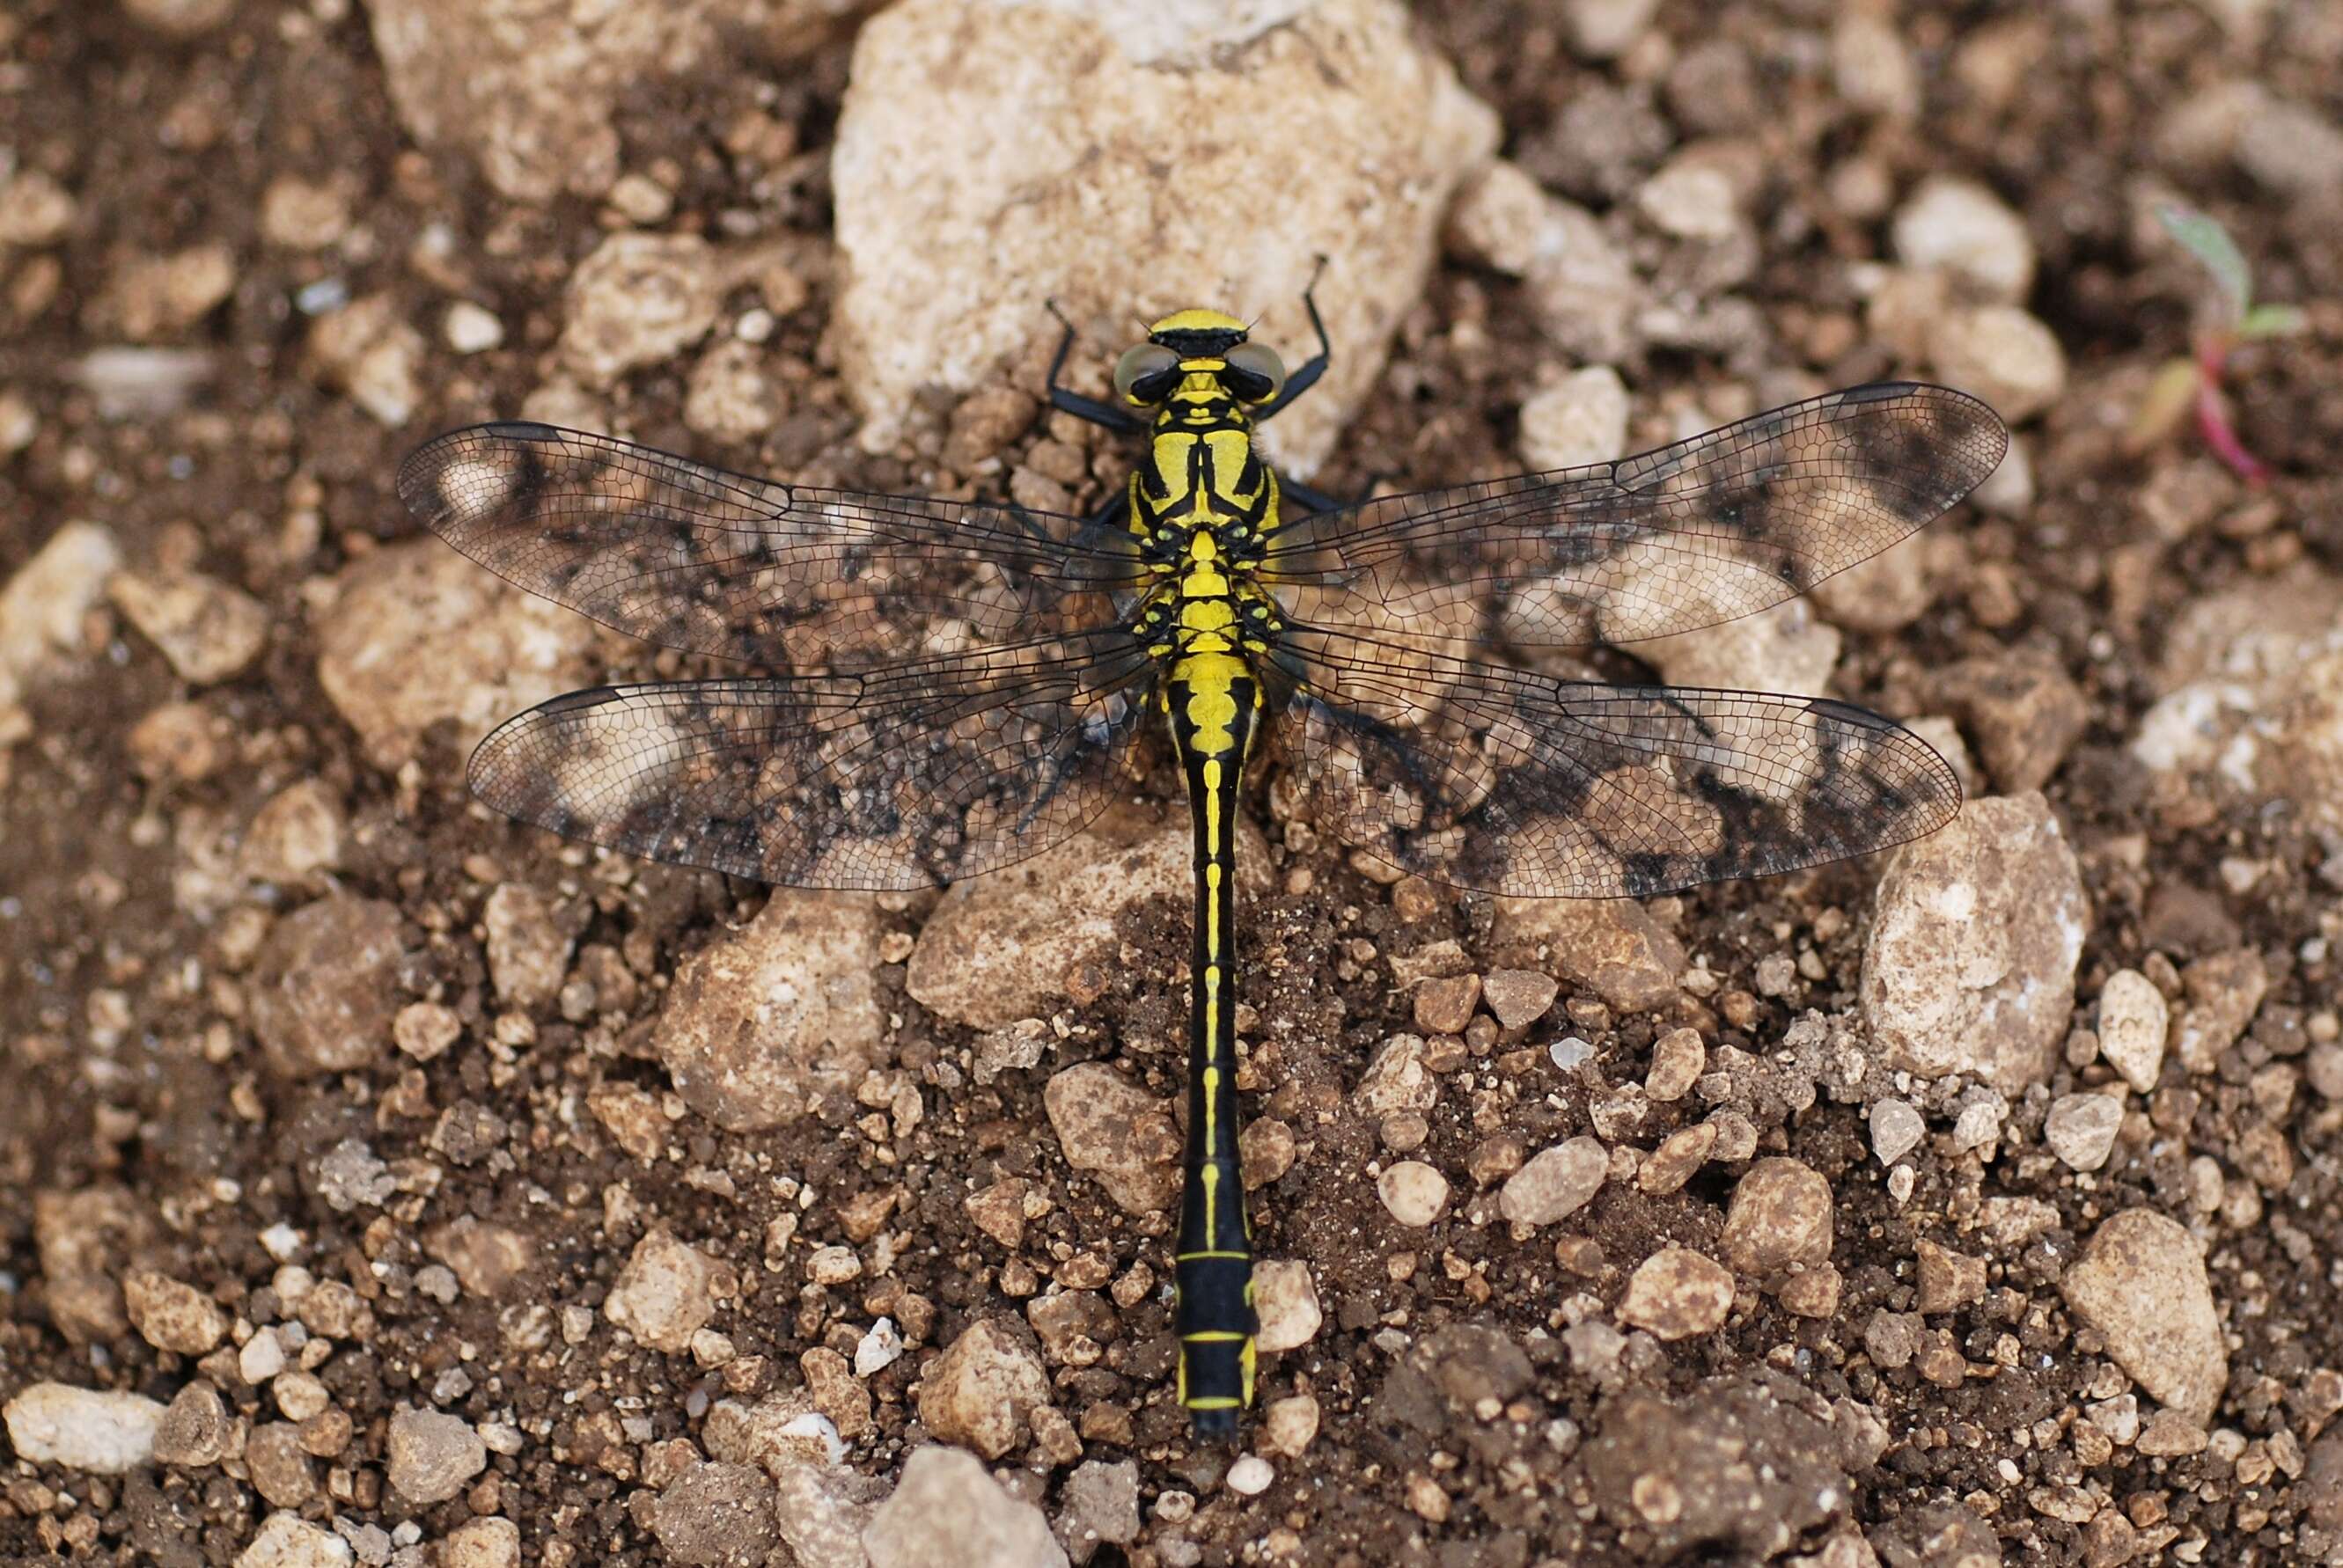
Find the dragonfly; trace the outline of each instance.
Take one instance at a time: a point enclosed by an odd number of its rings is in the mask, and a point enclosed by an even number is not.
[[[423,525],[518,587],[648,642],[727,662],[724,678],[610,684],[558,697],[502,723],[476,749],[468,774],[478,798],[509,817],[614,850],[797,889],[921,890],[1001,869],[1065,842],[1146,778],[1142,735],[1168,736],[1192,808],[1195,880],[1183,1177],[1172,1263],[1179,1397],[1201,1441],[1234,1434],[1258,1379],[1252,1249],[1239,1157],[1235,834],[1249,774],[1286,769],[1322,829],[1398,872],[1491,895],[1608,898],[1651,895],[1863,855],[1935,831],[1962,803],[1956,772],[1909,729],[1829,698],[1606,683],[1542,673],[1527,658],[1680,634],[1764,610],[1881,551],[1960,501],[1999,465],[2008,433],[1986,403],[1940,386],[1879,382],[1806,399],[1623,460],[1343,503],[1276,470],[1254,433],[1321,379],[1332,355],[1312,286],[1304,296],[1317,350],[1292,371],[1234,316],[1192,307],[1156,319],[1114,365],[1111,398],[1078,393],[1061,378],[1077,333],[1067,320],[1047,380],[1052,407],[1144,445],[1125,485],[1089,517],[1001,503],[882,495],[756,477],[601,435],[506,420],[443,434],[405,461],[397,488]]]

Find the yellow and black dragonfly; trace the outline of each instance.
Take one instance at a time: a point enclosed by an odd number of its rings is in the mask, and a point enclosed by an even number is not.
[[[1230,1433],[1254,1392],[1256,1322],[1236,1134],[1234,829],[1245,767],[1266,750],[1303,786],[1322,829],[1395,868],[1458,888],[1510,895],[1627,897],[1785,870],[1878,849],[1936,829],[1962,800],[1953,769],[1910,731],[1859,708],[1824,699],[1576,681],[1503,660],[1502,650],[1603,647],[1687,631],[1765,609],[1885,548],[1964,498],[1999,464],[2007,432],[1986,404],[1940,387],[1889,382],[1820,396],[1621,461],[1341,505],[1275,473],[1252,435],[1323,373],[1330,345],[1308,296],[1318,352],[1292,373],[1234,317],[1199,308],[1162,317],[1117,363],[1111,402],[1061,386],[1071,325],[1049,375],[1055,407],[1147,443],[1128,484],[1097,517],[846,491],[752,477],[617,439],[525,422],[488,423],[438,437],[403,465],[397,487],[417,517],[456,548],[520,587],[649,642],[753,667],[737,678],[608,686],[559,697],[503,724],[473,756],[470,785],[492,807],[568,838],[792,888],[921,889],[1009,866],[1072,837],[1141,777],[1133,751],[1149,725],[1166,723],[1193,809],[1196,895],[1185,1186],[1174,1252],[1180,1394],[1201,1434]]]

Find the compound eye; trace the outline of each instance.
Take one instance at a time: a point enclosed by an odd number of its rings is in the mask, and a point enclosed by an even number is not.
[[[1162,377],[1178,370],[1179,357],[1172,350],[1154,343],[1141,343],[1128,349],[1119,357],[1112,378],[1116,394],[1126,401],[1141,404],[1158,402],[1170,388]]]
[[[1283,389],[1287,375],[1280,356],[1265,345],[1249,342],[1232,347],[1225,357],[1228,387],[1236,396],[1248,402],[1263,402],[1272,399]]]

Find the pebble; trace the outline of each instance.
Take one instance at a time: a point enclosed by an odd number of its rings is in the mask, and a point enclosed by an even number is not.
[[[1640,186],[1635,194],[1636,208],[1656,229],[1674,238],[1719,245],[1740,235],[1745,224],[1732,176],[1713,158],[1697,156],[1697,148],[1694,156],[1681,156],[1670,161]]]
[[[297,780],[270,798],[254,816],[238,851],[237,869],[247,879],[293,889],[329,887],[326,874],[342,866],[347,824],[339,799],[322,779]]]
[[[434,538],[377,549],[335,578],[336,598],[319,618],[317,675],[327,696],[360,737],[370,761],[390,772],[413,758],[432,725],[453,719],[455,745],[468,749],[507,716],[588,682],[588,655],[598,635],[587,618],[511,588]]]
[[[769,373],[767,357],[758,346],[733,337],[717,343],[699,357],[689,379],[683,412],[686,427],[711,439],[736,445],[751,441],[771,429],[788,411],[782,385]]]
[[[1479,974],[1468,973],[1461,976],[1425,979],[1418,984],[1413,1003],[1415,1026],[1433,1035],[1460,1035],[1473,1018],[1482,995],[1483,980]]]
[[[2165,1070],[2165,1037],[2173,1015],[2154,981],[2133,968],[2119,968],[2099,989],[2099,1054],[2139,1093],[2150,1092]]]
[[[1965,722],[1999,792],[2013,795],[2042,788],[2055,775],[2088,723],[2088,706],[2079,688],[2055,659],[2036,653],[2011,652],[1959,661],[1939,673],[1934,685],[1939,705]]]
[[[1266,431],[1276,458],[1305,477],[1322,460],[1382,375],[1382,343],[1419,297],[1443,216],[1456,188],[1495,151],[1502,126],[1396,8],[1374,0],[1167,9],[1151,0],[997,8],[972,29],[960,0],[907,0],[861,26],[830,160],[840,287],[835,314],[842,367],[866,417],[864,441],[883,447],[926,384],[961,393],[998,380],[1001,360],[1045,347],[1052,330],[1028,302],[1053,295],[1085,328],[1071,367],[1071,384],[1095,395],[1130,333],[1128,256],[1144,253],[1162,297],[1262,317],[1253,335],[1298,364],[1313,341],[1299,299],[1320,252],[1340,253],[1342,285],[1317,294],[1338,353],[1320,387]],[[1220,189],[1274,192],[1281,220],[1232,275],[1224,244],[1201,228],[1172,234],[1159,217],[1182,201],[1186,173],[1204,167]],[[1017,125],[1015,136],[969,136],[967,126]]]
[[[426,1232],[422,1241],[427,1253],[450,1268],[465,1292],[495,1300],[509,1300],[524,1294],[538,1257],[538,1242],[533,1235],[508,1226],[482,1221],[468,1214]]]
[[[1762,1279],[1793,1268],[1819,1266],[1828,1261],[1835,1234],[1835,1205],[1828,1181],[1819,1173],[1791,1157],[1772,1157],[1756,1161],[1739,1181],[1731,1198],[1721,1242],[1726,1259],[1738,1273]]]
[[[1918,69],[1908,47],[1889,19],[1860,10],[1842,11],[1831,39],[1831,63],[1836,88],[1850,107],[1892,119],[1908,120],[1917,113],[1922,100]]]
[[[692,1335],[714,1318],[717,1300],[736,1295],[739,1287],[733,1266],[689,1246],[663,1227],[649,1231],[637,1244],[603,1304],[603,1315],[615,1326],[629,1331],[639,1342],[668,1354],[688,1352]]]
[[[878,1507],[861,1538],[870,1568],[1067,1568],[1068,1560],[1040,1509],[1006,1492],[974,1454],[932,1442],[911,1451],[895,1491]]]
[[[2193,1074],[2213,1071],[2258,1012],[2269,984],[2268,969],[2259,952],[2247,947],[2206,955],[2191,962],[2181,974],[2187,1002],[2172,1031],[2172,1047],[2183,1068]]]
[[[1658,9],[1657,0],[1565,0],[1562,17],[1573,52],[1584,59],[1599,61],[1614,59],[1627,53],[1645,35]]]
[[[206,1354],[217,1346],[228,1330],[228,1316],[211,1299],[193,1287],[152,1271],[133,1271],[123,1280],[123,1293],[129,1319],[147,1342],[157,1349],[194,1357]]]
[[[1093,1177],[1114,1202],[1127,1213],[1144,1216],[1170,1208],[1179,1190],[1182,1141],[1168,1105],[1102,1062],[1079,1062],[1053,1075],[1044,1090],[1044,1107],[1069,1165]]]
[[[1402,1225],[1419,1228],[1430,1226],[1445,1209],[1451,1187],[1443,1175],[1431,1165],[1417,1161],[1403,1161],[1388,1167],[1377,1180],[1377,1191],[1389,1213]]]
[[[2150,1209],[2124,1209],[2100,1223],[2058,1282],[2069,1309],[2101,1335],[2114,1361],[2151,1395],[2201,1424],[2211,1417],[2227,1385],[2227,1349],[2220,1315],[2211,1291],[2202,1247],[2185,1226]]]
[[[1490,944],[1499,953],[1545,954],[1536,966],[1577,990],[1592,991],[1614,1010],[1623,1014],[1661,1010],[1674,1004],[1686,963],[1682,947],[1635,900],[1497,899]]]
[[[108,580],[120,563],[119,552],[110,531],[91,522],[67,521],[0,588],[0,709],[15,702],[35,674],[53,657],[81,650],[85,618],[102,598]]]
[[[1924,1239],[1916,1245],[1917,1311],[1924,1314],[1949,1312],[1983,1299],[1988,1282],[1986,1260],[1957,1252]]]
[[[126,571],[116,574],[109,585],[110,598],[139,632],[158,648],[179,678],[196,687],[216,684],[242,674],[256,660],[266,647],[271,618],[266,608],[247,593],[196,571],[156,576]]]
[[[401,1407],[390,1418],[387,1445],[387,1474],[391,1485],[411,1503],[425,1505],[444,1502],[459,1494],[488,1465],[488,1452],[484,1441],[470,1422],[453,1413]]]
[[[1873,1103],[1869,1114],[1869,1129],[1874,1153],[1883,1166],[1891,1166],[1918,1145],[1926,1134],[1926,1121],[1920,1111],[1903,1100],[1888,1099]]]
[[[1564,1036],[1552,1042],[1548,1049],[1549,1059],[1557,1069],[1564,1072],[1572,1072],[1596,1054],[1591,1042],[1579,1036]]]
[[[1076,1562],[1088,1562],[1101,1544],[1126,1546],[1136,1540],[1141,1528],[1139,1470],[1134,1461],[1110,1462],[1093,1460],[1080,1464],[1067,1479],[1060,1495],[1062,1506],[1056,1526],[1056,1534]]]
[[[161,1463],[196,1467],[217,1463],[228,1453],[235,1426],[220,1393],[210,1382],[199,1380],[185,1384],[163,1413],[156,1430],[152,1456]]]
[[[266,1422],[252,1429],[246,1440],[244,1459],[256,1489],[272,1507],[298,1511],[316,1493],[316,1479],[308,1456],[302,1448],[300,1430],[288,1422]]]
[[[1517,449],[1530,471],[1545,471],[1614,461],[1624,453],[1631,400],[1618,372],[1609,366],[1592,366],[1569,373],[1524,399],[1518,411]]]
[[[282,1341],[274,1328],[264,1327],[256,1331],[238,1351],[238,1372],[246,1382],[257,1386],[264,1384],[283,1372],[288,1363]]]
[[[428,349],[420,332],[405,318],[402,305],[387,293],[367,296],[321,314],[310,329],[307,344],[307,359],[318,370],[325,384],[340,388],[359,407],[383,426],[396,429],[411,419],[422,397],[420,372]]]
[[[505,338],[505,329],[501,319],[494,313],[470,301],[459,300],[450,305],[442,321],[442,338],[448,347],[458,354],[468,356],[492,350],[501,346]]]
[[[1257,1349],[1263,1354],[1295,1349],[1315,1338],[1323,1322],[1323,1312],[1307,1263],[1299,1260],[1265,1260],[1254,1265],[1254,1298],[1259,1324],[1256,1336]]]
[[[2064,1163],[2077,1171],[2097,1171],[2106,1163],[2122,1124],[2124,1112],[2120,1100],[2104,1093],[2082,1092],[2062,1096],[2051,1103],[2044,1125],[2045,1142]]]
[[[1645,1259],[1632,1274],[1617,1312],[1622,1322],[1648,1331],[1662,1340],[1674,1341],[1708,1332],[1721,1327],[1731,1311],[1735,1292],[1732,1274],[1722,1265],[1695,1251],[1671,1245]]]
[[[1230,1490],[1244,1496],[1255,1496],[1266,1491],[1275,1481],[1274,1468],[1264,1459],[1256,1454],[1248,1453],[1239,1458],[1230,1468],[1225,1481]]]
[[[86,1389],[54,1382],[36,1382],[19,1390],[0,1412],[16,1458],[96,1473],[119,1474],[146,1463],[153,1453],[158,1426],[166,1407],[136,1393]]]
[[[518,1526],[510,1520],[492,1516],[473,1519],[449,1532],[439,1545],[437,1568],[519,1568],[521,1562],[521,1540]]]
[[[1973,799],[1946,829],[1896,851],[1879,882],[1873,930],[1865,952],[1859,995],[1875,1039],[1890,1067],[1932,1078],[1960,1071],[2014,1094],[2047,1076],[2070,1022],[2075,973],[2091,917],[2078,863],[2055,816],[2038,793],[2015,797]]]
[[[1498,969],[1491,970],[1483,980],[1483,1002],[1504,1030],[1525,1029],[1549,1012],[1559,992],[1559,984],[1553,977],[1535,970],[1518,969]]]
[[[960,1444],[991,1461],[1013,1450],[1029,1432],[1035,1410],[1051,1405],[1050,1378],[1031,1338],[1011,1322],[987,1319],[974,1322],[923,1370],[917,1395],[918,1413],[932,1436],[941,1442]]]
[[[236,1568],[347,1568],[354,1561],[353,1546],[340,1536],[311,1523],[292,1513],[276,1512],[265,1518],[250,1543],[235,1560]]]
[[[565,323],[558,348],[564,363],[590,388],[606,390],[631,370],[665,362],[706,337],[716,322],[725,286],[715,252],[707,241],[692,234],[662,235],[629,231],[611,234],[576,267],[567,288]]]
[[[755,1465],[720,1462],[695,1463],[655,1496],[649,1521],[668,1562],[693,1568],[761,1568],[780,1546],[773,1482]]]
[[[289,1078],[350,1070],[374,1064],[382,1058],[399,997],[399,972],[405,958],[404,925],[396,905],[337,894],[307,903],[274,925],[246,989],[253,1029],[275,1070]]]
[[[1267,1402],[1262,1415],[1262,1440],[1263,1448],[1287,1457],[1299,1457],[1313,1442],[1320,1429],[1321,1411],[1315,1397],[1306,1392]]]
[[[2066,367],[2064,354],[2054,334],[2040,319],[2014,306],[1991,305],[1953,309],[1936,319],[1929,332],[1928,355],[1937,375],[1947,384],[1982,397],[2011,426],[2022,423],[2057,401],[2066,387]]]
[[[853,1362],[856,1376],[867,1379],[900,1360],[904,1351],[903,1339],[890,1318],[880,1317],[858,1342]]]
[[[1679,1129],[1666,1137],[1636,1171],[1636,1182],[1641,1191],[1655,1195],[1676,1191],[1706,1162],[1719,1140],[1719,1131],[1715,1122],[1702,1121]]]
[[[1650,1101],[1664,1103],[1676,1101],[1690,1091],[1705,1070],[1706,1054],[1704,1041],[1697,1030],[1687,1027],[1672,1030],[1654,1041],[1645,1083],[1645,1094]]]
[[[44,248],[65,239],[76,217],[79,206],[72,194],[45,172],[33,168],[18,168],[0,181],[0,245],[29,249]]]
[[[558,920],[557,909],[546,896],[522,883],[506,882],[495,888],[481,912],[489,974],[499,1002],[528,1011],[543,1008],[553,1002],[566,973],[575,938]]]
[[[1507,1221],[1515,1226],[1534,1227],[1554,1223],[1578,1211],[1596,1194],[1608,1176],[1610,1153],[1596,1138],[1582,1135],[1537,1153],[1507,1179],[1500,1191],[1500,1211]]]
[[[1982,183],[1955,176],[1936,175],[1927,176],[1896,211],[1891,227],[1891,242],[1898,259],[1908,266],[1948,270],[1987,301],[2014,306],[2023,301],[2030,288],[2036,267],[2036,252],[2024,219]]]
[[[1389,1038],[1370,1060],[1352,1099],[1363,1114],[1381,1120],[1403,1112],[1423,1113],[1437,1106],[1440,1081],[1428,1064],[1428,1043],[1418,1034],[1400,1034]]]

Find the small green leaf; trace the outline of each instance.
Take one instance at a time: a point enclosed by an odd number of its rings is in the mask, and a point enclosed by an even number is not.
[[[2228,304],[2232,319],[2242,318],[2251,307],[2252,284],[2249,265],[2219,221],[2196,209],[2175,203],[2159,205],[2156,215],[2170,235],[2207,269]]]
[[[2304,312],[2298,307],[2283,305],[2261,305],[2249,309],[2239,322],[2237,330],[2238,337],[2247,340],[2295,335],[2304,330],[2308,324]]]

